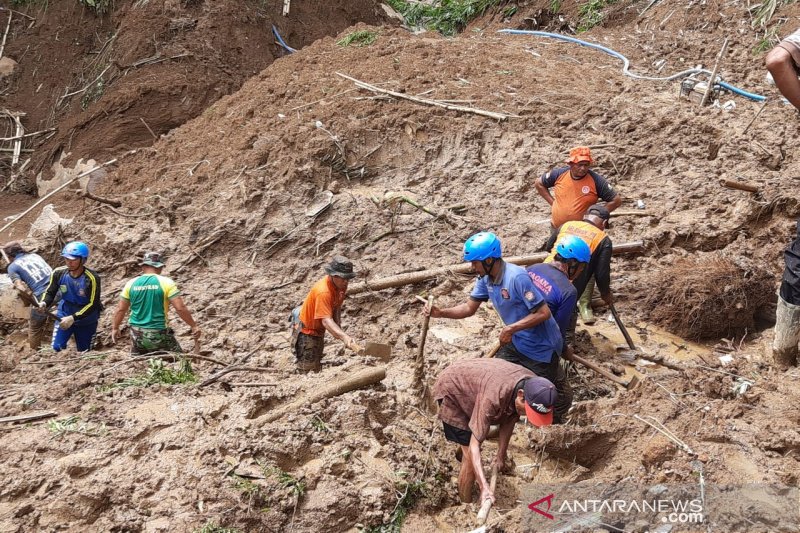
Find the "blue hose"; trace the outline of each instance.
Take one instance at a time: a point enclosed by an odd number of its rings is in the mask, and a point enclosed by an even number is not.
[[[630,62],[625,56],[607,47],[561,34],[530,30],[525,30],[503,29],[499,33],[515,34],[520,35],[532,35],[541,37],[552,38],[585,46],[599,50],[620,60],[623,62],[623,74],[635,79],[655,81],[668,81],[700,73],[710,75],[710,71],[698,68],[690,69],[665,77],[649,77],[630,72]],[[765,96],[760,95],[748,92],[721,81],[717,81],[717,85],[743,97],[756,101],[762,101],[767,100]]]
[[[291,47],[286,44],[280,35],[275,25],[273,23],[272,27],[272,31],[279,45],[284,48],[288,52],[293,54],[297,50]]]

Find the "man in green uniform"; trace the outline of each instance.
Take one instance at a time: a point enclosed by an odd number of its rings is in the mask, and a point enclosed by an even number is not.
[[[113,319],[112,342],[120,337],[120,326],[129,308],[131,312],[129,323],[133,343],[131,351],[134,354],[144,354],[156,351],[182,352],[181,347],[176,338],[172,329],[168,327],[168,312],[171,305],[183,321],[190,326],[193,337],[199,339],[201,331],[182,299],[181,294],[173,280],[160,274],[164,266],[161,254],[154,252],[146,252],[140,264],[142,271],[141,275],[127,282],[122,291],[119,303]]]

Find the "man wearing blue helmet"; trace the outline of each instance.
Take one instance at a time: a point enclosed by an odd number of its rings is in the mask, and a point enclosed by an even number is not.
[[[54,329],[52,344],[54,351],[58,352],[65,349],[70,338],[74,335],[78,352],[91,350],[96,332],[101,308],[101,284],[99,274],[85,267],[85,263],[89,256],[89,248],[84,242],[74,241],[65,245],[61,254],[65,261],[65,266],[56,268],[52,273],[44,296],[39,305],[40,311],[44,312],[54,301],[58,292],[62,295],[58,305],[57,316],[58,320]]]
[[[441,309],[435,306],[427,310],[432,317],[460,319],[474,315],[483,302],[490,300],[505,324],[499,336],[501,347],[496,357],[518,364],[551,381],[557,387],[558,399],[554,407],[554,423],[561,423],[571,404],[571,397],[565,375],[559,363],[562,346],[561,333],[545,301],[534,285],[524,268],[504,261],[502,257],[501,242],[495,234],[490,232],[480,232],[470,237],[464,244],[464,260],[471,262],[479,277],[468,301],[453,307]]]

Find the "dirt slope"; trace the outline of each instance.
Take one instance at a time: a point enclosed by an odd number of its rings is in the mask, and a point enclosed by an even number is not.
[[[774,101],[743,134],[760,105],[734,96],[735,109],[703,108],[677,97],[677,83],[638,81],[622,76],[619,61],[597,51],[544,39],[496,34],[497,14],[491,13],[457,39],[412,35],[400,29],[356,27],[380,32],[373,45],[341,47],[327,37],[275,63],[149,148],[124,156],[97,192],[124,202],[117,212],[96,204],[74,205],[80,216],[64,238],[83,237],[93,245],[93,263],[103,271],[107,304],[134,270],[119,263],[148,248],[167,250],[170,270],[199,319],[215,358],[232,361],[252,352],[250,363],[273,371],[229,379],[270,383],[261,387],[155,387],[106,390],[102,387],[144,371],[143,364],[121,364],[123,352],[105,347],[102,361],[20,354],[9,338],[1,349],[8,359],[25,355],[27,363],[55,358],[54,366],[20,364],[2,375],[6,386],[0,403],[9,414],[49,407],[108,429],[55,436],[43,425],[12,429],[3,441],[3,477],[14,480],[0,495],[3,529],[190,530],[212,521],[244,530],[342,530],[389,523],[417,481],[426,487],[406,526],[408,531],[467,530],[475,510],[456,504],[453,478],[457,465],[430,412],[417,407],[412,380],[420,317],[413,295],[433,290],[444,304],[462,301],[471,285],[470,277],[443,278],[417,286],[355,295],[346,302],[345,327],[360,339],[389,341],[395,349],[382,385],[316,404],[273,424],[259,418],[298,395],[379,362],[353,357],[331,341],[321,376],[295,376],[285,336],[286,317],[317,277],[331,252],[347,254],[367,279],[458,262],[462,240],[482,228],[498,232],[508,255],[536,252],[547,235],[547,209],[533,188],[532,179],[561,161],[573,144],[595,145],[598,165],[624,197],[623,210],[643,199],[650,215],[615,218],[611,235],[616,243],[644,239],[649,245],[643,257],[614,259],[613,288],[640,347],[678,359],[689,368],[685,373],[637,362],[636,370],[649,379],[636,391],[619,391],[583,369],[574,376],[579,401],[569,425],[542,431],[518,428],[511,448],[518,464],[530,466],[500,480],[498,507],[489,524],[498,530],[521,531],[527,518],[527,482],[695,483],[700,470],[708,483],[798,484],[797,371],[782,373],[768,367],[770,330],[738,332],[735,339],[695,346],[648,325],[642,294],[671,288],[653,285],[654,275],[676,258],[712,252],[746,257],[779,277],[781,251],[800,212],[794,191],[798,164],[791,146],[798,132],[794,113]],[[733,37],[722,74],[732,84],[773,95],[752,52],[758,37],[743,24],[745,4],[685,5],[663,0],[640,19],[625,12],[645,5],[623,4],[619,18],[583,36],[627,55],[635,72],[657,75],[654,59],[666,59],[661,75],[711,61],[724,35]],[[427,343],[427,384],[452,360],[480,355],[497,333],[493,312],[483,310],[467,323],[437,322]],[[504,121],[382,97],[357,89],[338,72],[397,91],[513,115]],[[622,338],[604,321],[580,335],[582,353],[609,366],[623,363],[613,348]],[[650,415],[677,433],[698,455],[684,454],[634,416]],[[381,201],[387,191],[404,191],[443,217]],[[720,187],[717,179],[739,177],[764,186],[758,197]],[[323,189],[334,193],[331,207],[313,219],[305,211]],[[536,4],[520,10],[508,24],[529,27]],[[737,517],[713,525],[727,531],[748,531],[748,523]],[[735,393],[741,377],[755,384],[744,394]],[[110,310],[101,321],[101,341],[107,341]],[[201,361],[195,367],[204,378],[216,367]],[[722,353],[734,358],[729,367],[718,366]]]

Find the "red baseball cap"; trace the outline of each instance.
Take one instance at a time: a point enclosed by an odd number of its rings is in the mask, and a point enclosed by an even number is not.
[[[535,426],[540,427],[546,426],[552,424],[553,418],[553,407],[557,399],[558,395],[554,385],[547,379],[540,377],[532,377],[525,382],[524,387],[525,410],[528,421]]]

